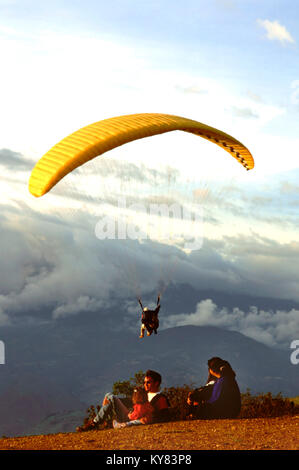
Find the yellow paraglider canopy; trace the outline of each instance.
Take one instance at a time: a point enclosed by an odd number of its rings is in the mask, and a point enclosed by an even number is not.
[[[191,119],[166,114],[146,113],[144,114],[136,114],[110,118],[89,125],[73,133],[59,142],[46,153],[37,163],[32,171],[29,182],[29,190],[34,196],[39,197],[51,190],[63,177],[75,169],[90,160],[116,147],[135,140],[172,131],[179,130],[195,134],[218,145],[235,157],[248,171],[254,167],[254,160],[248,149],[241,143],[231,136],[219,130]]]

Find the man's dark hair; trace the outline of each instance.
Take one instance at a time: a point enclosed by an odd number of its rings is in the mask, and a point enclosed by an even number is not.
[[[152,370],[147,370],[145,376],[148,377],[152,378],[154,382],[159,382],[159,384],[161,384],[162,378],[160,374],[159,373]]]

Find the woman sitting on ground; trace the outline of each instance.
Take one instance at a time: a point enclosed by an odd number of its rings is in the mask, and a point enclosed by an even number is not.
[[[233,418],[237,417],[240,412],[241,406],[241,396],[239,388],[235,378],[236,375],[228,362],[218,357],[213,357],[208,362],[210,382],[206,386],[191,392],[188,396],[187,402],[189,406],[189,416],[198,419]]]

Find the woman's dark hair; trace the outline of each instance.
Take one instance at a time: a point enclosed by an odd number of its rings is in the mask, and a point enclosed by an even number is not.
[[[227,376],[231,376],[229,375],[235,376],[235,372],[232,370],[231,366],[228,361],[226,361],[218,357],[214,357],[208,360],[208,367],[213,371],[222,376],[226,375]]]
[[[214,372],[219,373],[220,373],[220,367],[223,366],[225,361],[224,361],[219,357],[214,357],[208,360],[208,366],[210,370],[211,368]]]

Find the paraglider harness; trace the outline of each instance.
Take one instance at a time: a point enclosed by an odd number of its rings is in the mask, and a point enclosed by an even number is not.
[[[159,326],[159,322],[158,315],[160,308],[160,295],[159,293],[157,300],[157,306],[155,310],[149,310],[146,308],[144,308],[142,304],[140,299],[138,299],[138,301],[141,307],[142,311],[142,316],[141,321],[144,325],[149,333],[151,334],[153,331],[156,335],[157,334],[157,330]]]

